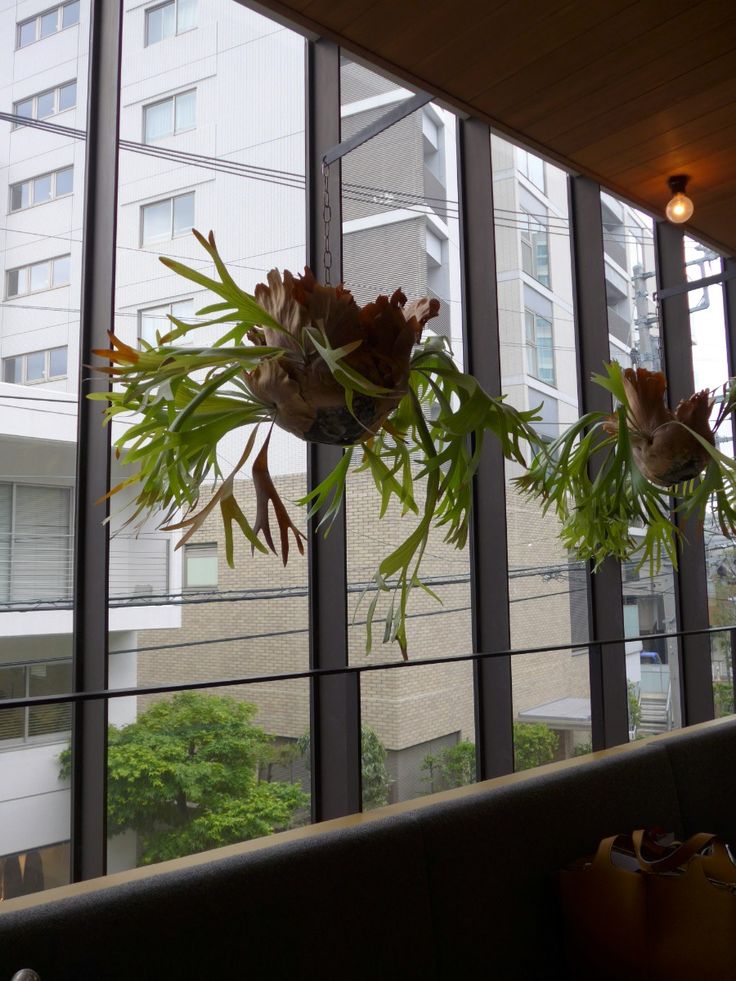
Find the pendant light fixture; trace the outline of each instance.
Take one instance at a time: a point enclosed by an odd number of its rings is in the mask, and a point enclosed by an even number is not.
[[[668,178],[668,183],[673,195],[666,207],[666,216],[669,221],[678,224],[683,223],[690,219],[694,210],[694,206],[692,200],[685,194],[685,190],[689,177],[685,175],[675,175]]]

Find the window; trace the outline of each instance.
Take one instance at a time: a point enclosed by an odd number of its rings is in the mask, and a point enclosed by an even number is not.
[[[197,589],[205,587],[216,587],[218,583],[217,543],[208,543],[206,544],[197,544],[185,545],[184,564],[184,587],[188,589]]]
[[[522,270],[545,286],[550,288],[549,251],[549,242],[547,228],[537,216],[531,214],[522,208],[521,232]]]
[[[60,113],[76,106],[76,80],[75,80],[34,95],[14,103],[13,110],[15,115],[23,118],[41,120]],[[18,128],[22,123],[16,122],[14,127]]]
[[[542,191],[545,191],[545,182],[544,161],[535,155],[517,147],[516,149],[519,171],[532,183]]]
[[[68,737],[71,719],[71,705],[63,704],[44,705],[13,709],[0,712],[0,744],[10,740],[65,741]],[[67,694],[71,689],[71,660],[31,663],[0,667],[0,702],[4,699],[49,695]]]
[[[3,359],[3,382],[17,384],[29,384],[67,377],[67,346],[50,349],[29,353]]]
[[[196,8],[196,0],[169,0],[171,1],[148,9],[145,15],[145,45],[149,46],[168,38],[195,28]]]
[[[13,298],[35,292],[70,284],[70,256],[66,255],[25,266],[8,270],[6,274],[6,298]]]
[[[192,229],[194,222],[194,192],[188,193],[142,206],[141,211],[141,244],[168,239],[184,234]]]
[[[552,321],[527,309],[525,313],[526,329],[526,362],[528,374],[550,385],[555,385],[555,376]]]
[[[163,335],[173,327],[168,319],[169,315],[186,320],[191,319],[194,315],[194,299],[186,299],[145,309],[138,312],[138,319],[139,325],[138,334],[139,338],[153,345],[157,344],[157,332]]]
[[[72,491],[68,487],[5,483],[0,482],[0,603],[30,603],[46,600],[53,602],[70,599],[72,594],[71,580],[73,541],[71,522]]]
[[[66,168],[10,185],[10,212],[22,210],[72,193],[73,187],[73,167]]]
[[[144,107],[143,111],[144,123],[144,142],[147,143],[194,128],[196,124],[196,90],[190,90]]]
[[[17,48],[22,48],[67,28],[79,24],[80,0],[73,0],[73,2],[60,5],[19,23],[17,27],[16,44]]]

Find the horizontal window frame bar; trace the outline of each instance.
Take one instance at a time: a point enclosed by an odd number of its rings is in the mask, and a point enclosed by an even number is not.
[[[628,637],[549,645],[541,647],[471,653],[462,655],[404,661],[400,660],[367,665],[352,665],[310,669],[304,671],[179,683],[175,684],[90,691],[20,699],[10,699],[0,702],[0,711],[27,706],[95,701],[154,694],[162,694],[234,686],[245,686],[293,680],[306,680],[324,676],[358,674],[387,670],[404,669],[475,662],[520,655],[598,649],[623,643],[726,633],[732,634],[736,628],[732,625],[722,627],[713,627]]]

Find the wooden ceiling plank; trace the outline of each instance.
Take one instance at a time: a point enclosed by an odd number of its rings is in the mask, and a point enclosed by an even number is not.
[[[688,131],[691,125],[701,119],[718,118],[721,114],[730,110],[734,103],[734,83],[731,78],[727,78],[704,92],[698,92],[671,103],[665,108],[648,116],[644,122],[638,120],[630,126],[582,148],[576,154],[576,159],[586,167],[595,167],[603,165],[613,157],[639,159],[648,152],[648,147],[659,144],[663,140],[673,140],[679,130]]]
[[[726,146],[736,147],[736,104],[732,104],[724,111],[703,116],[694,121],[687,129],[679,127],[669,133],[670,143],[661,137],[656,144],[650,144],[650,151],[641,146],[636,154],[616,154],[610,158],[605,170],[618,181],[630,179],[636,183],[636,168],[653,169],[659,173],[680,173],[690,158],[719,151]]]
[[[473,33],[465,51],[458,51],[454,59],[441,60],[432,67],[432,77],[437,77],[445,87],[472,100],[491,85],[513,77],[524,64],[537,60],[541,52],[545,53],[565,44],[606,18],[608,14],[621,9],[621,0],[599,0],[585,9],[574,11],[569,3],[543,20],[536,13],[536,5],[528,0],[516,0],[507,24],[500,26],[493,22],[487,25],[487,33],[480,28]],[[417,73],[430,76],[429,59],[413,68]]]
[[[627,73],[650,62],[654,51],[661,55],[671,50],[679,50],[681,46],[680,32],[688,26],[692,34],[691,5],[683,0],[670,5],[673,17],[664,22],[659,11],[638,3],[624,10],[600,30],[592,29],[573,44],[563,46],[510,79],[492,85],[482,93],[484,98],[491,99],[499,116],[511,111],[520,125],[534,122],[540,116],[539,101],[540,78],[549,79],[544,88],[545,102],[550,103],[556,100],[560,106],[574,103],[589,90],[595,79],[605,78],[613,84]],[[736,7],[719,4],[721,13],[715,17],[714,27],[736,20]],[[674,16],[681,6],[682,11]]]
[[[338,32],[342,31],[346,26],[358,18],[373,10],[382,6],[381,0],[305,0],[297,0],[301,12],[306,15]],[[292,4],[293,0],[288,0]]]
[[[675,91],[703,91],[733,74],[735,36],[724,32],[701,39],[697,52],[694,47],[689,53],[670,54],[638,72],[631,73],[603,92],[598,90],[571,107],[561,107],[534,125],[527,127],[527,131],[542,143],[553,143],[567,156],[605,134],[624,128],[632,118],[643,118],[666,107]],[[504,117],[507,124],[517,128],[517,121],[512,113]]]

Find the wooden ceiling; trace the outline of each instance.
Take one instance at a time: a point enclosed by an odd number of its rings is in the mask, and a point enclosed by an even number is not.
[[[259,7],[340,44],[348,51],[437,96],[448,104],[480,118],[575,172],[584,173],[660,217],[670,195],[666,177],[683,172],[691,177],[688,189],[696,208],[689,230],[729,255],[736,255],[736,2],[730,0],[400,0],[259,0]]]

